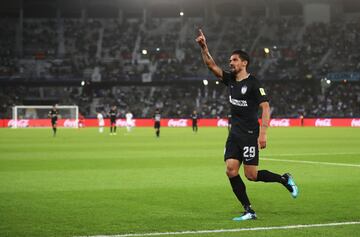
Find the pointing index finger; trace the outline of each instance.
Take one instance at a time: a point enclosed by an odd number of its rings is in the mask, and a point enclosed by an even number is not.
[[[199,29],[199,32],[200,36],[204,36],[204,35],[201,29]]]

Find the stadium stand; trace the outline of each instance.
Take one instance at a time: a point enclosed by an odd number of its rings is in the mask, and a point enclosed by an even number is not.
[[[202,27],[206,33],[209,46],[216,61],[226,69],[229,55],[232,49],[240,48],[250,52],[252,59],[250,71],[262,80],[270,95],[273,117],[296,117],[301,114],[307,117],[359,117],[360,91],[360,48],[358,44],[360,37],[360,19],[358,13],[332,19],[330,23],[319,23],[305,24],[302,15],[296,14],[270,18],[264,16],[242,17],[219,15],[215,21],[208,22],[203,15],[185,18],[171,17],[148,17],[145,21],[140,17],[71,17],[24,17],[22,21],[16,18],[0,18],[0,81],[1,118],[11,117],[11,105],[16,104],[44,103],[77,104],[84,116],[94,116],[97,109],[107,110],[113,104],[118,104],[124,114],[130,107],[136,117],[150,117],[155,107],[161,108],[164,117],[188,117],[193,109],[197,109],[202,117],[219,117],[226,116],[228,108],[225,88],[214,83],[206,87],[201,84],[203,79],[213,79],[202,62],[198,47],[194,39],[197,28]],[[330,84],[322,83],[331,78]],[[84,86],[79,85],[82,81],[86,82]]]

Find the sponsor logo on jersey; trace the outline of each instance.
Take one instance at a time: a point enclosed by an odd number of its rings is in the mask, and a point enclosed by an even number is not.
[[[241,88],[241,93],[244,94],[245,94],[247,90],[247,86],[246,85]]]
[[[315,124],[315,126],[326,126],[324,127],[328,126],[332,126],[331,121],[331,119],[316,119]]]
[[[246,100],[237,100],[230,97],[232,96],[229,96],[229,99],[230,103],[236,106],[243,107],[247,107],[248,105]]]

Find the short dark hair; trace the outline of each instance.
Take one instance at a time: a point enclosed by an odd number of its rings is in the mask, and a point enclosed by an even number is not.
[[[248,68],[250,64],[250,56],[245,51],[238,49],[236,51],[235,49],[232,53],[232,55],[236,54],[240,56],[239,57],[244,61],[247,61],[248,62],[246,68]]]

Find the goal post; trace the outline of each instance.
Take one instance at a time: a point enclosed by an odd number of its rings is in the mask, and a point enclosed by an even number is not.
[[[49,119],[48,114],[53,107],[52,105],[15,105],[12,109],[12,118],[14,122],[12,125],[13,128],[18,128],[18,121],[22,120],[41,119]],[[73,127],[78,128],[79,110],[78,106],[74,105],[57,105],[56,108],[59,114],[58,117],[60,119],[65,119],[70,120],[74,122],[74,126],[70,126]]]

